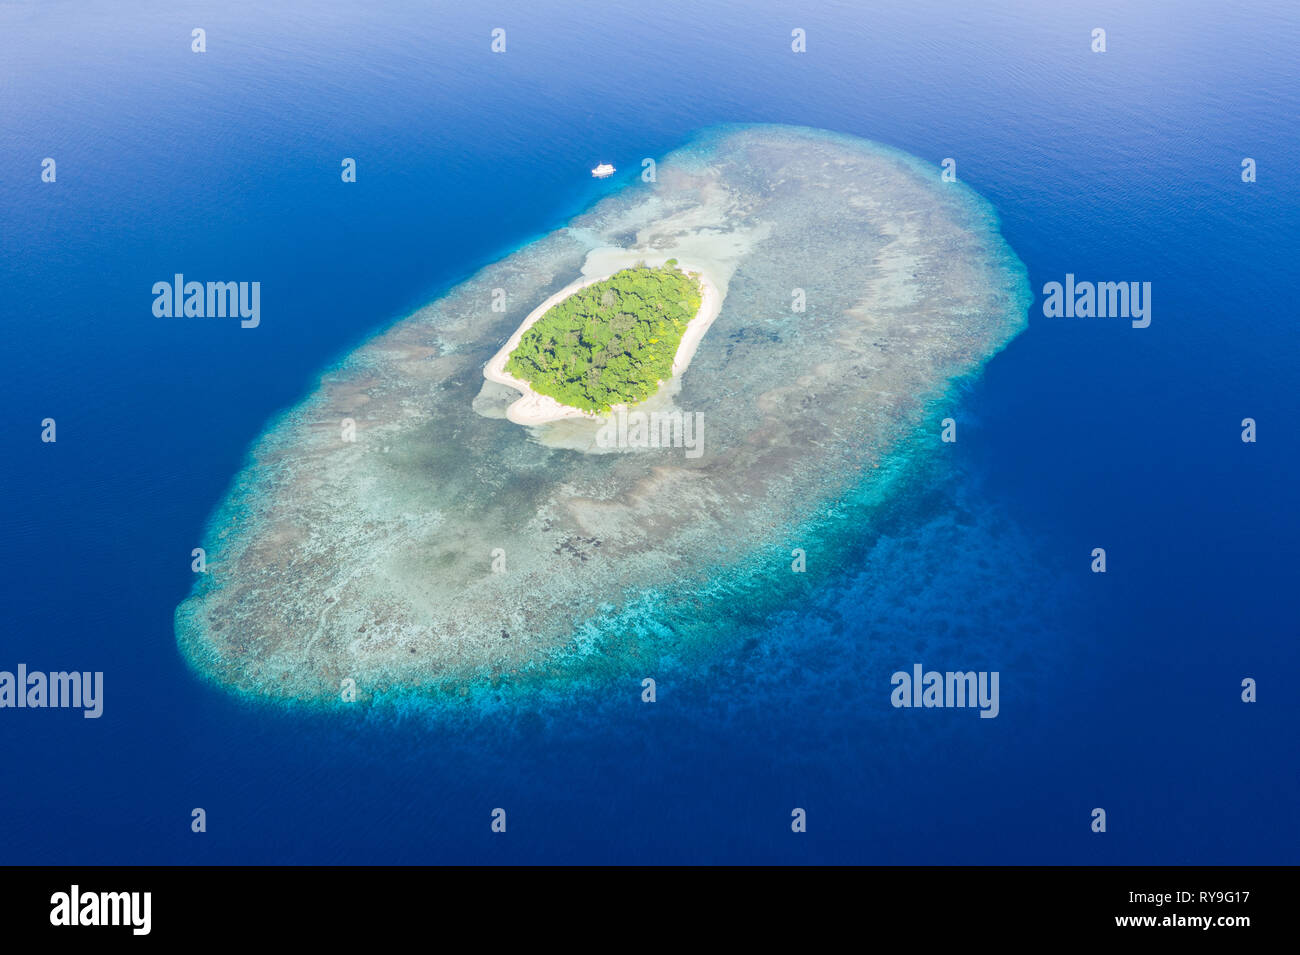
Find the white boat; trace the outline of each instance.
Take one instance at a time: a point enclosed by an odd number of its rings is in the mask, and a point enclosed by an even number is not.
[[[594,178],[606,178],[612,175],[616,170],[612,164],[605,163],[601,163],[590,172]]]

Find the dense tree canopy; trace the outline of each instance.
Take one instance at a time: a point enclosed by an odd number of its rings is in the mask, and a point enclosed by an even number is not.
[[[570,406],[593,412],[605,411],[615,404],[633,404],[648,398],[669,375],[682,334],[702,304],[699,280],[681,271],[673,259],[661,267],[635,266],[584,288],[553,306],[525,333],[505,364],[507,372],[527,382],[535,390]]]

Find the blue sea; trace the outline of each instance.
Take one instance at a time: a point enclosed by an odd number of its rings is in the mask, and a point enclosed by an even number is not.
[[[1295,294],[1300,185],[1292,170],[1300,129],[1300,10],[1291,0],[967,4],[585,3],[11,2],[0,4],[0,309],[4,330],[0,668],[104,671],[104,714],[92,721],[71,710],[0,709],[0,861],[8,863],[966,863],[1203,864],[1300,862],[1297,432]],[[642,157],[662,156],[717,123],[795,123],[872,139],[935,164],[954,157],[959,178],[992,204],[1036,294],[1026,330],[960,389],[960,437],[944,466],[906,489],[844,548],[842,568],[779,612],[721,618],[743,647],[659,692],[659,702],[591,710],[554,700],[526,719],[368,719],[259,706],[199,681],[177,652],[172,614],[192,588],[191,553],[259,435],[353,348],[477,271],[636,180]],[[966,662],[926,657],[936,638],[969,647],[969,668],[1001,672],[1000,714],[890,707],[892,672]],[[262,325],[155,319],[151,286],[178,273],[262,281]],[[1043,317],[1041,287],[1065,278],[1152,282],[1152,323]],[[357,183],[340,183],[341,158],[357,159]],[[495,807],[510,813],[505,835],[489,828]],[[588,175],[603,160],[620,170],[607,182]],[[791,832],[793,808],[807,810],[807,833]],[[1107,550],[1106,574],[1090,572],[1095,547]],[[43,419],[57,421],[57,443],[41,442]],[[207,832],[191,832],[192,809],[206,810]],[[191,52],[193,28],[206,30],[206,53]],[[1106,52],[1091,52],[1093,28],[1106,29]],[[1256,420],[1257,442],[1241,441],[1243,418]],[[496,27],[506,29],[506,53],[489,49]],[[807,52],[791,52],[793,29],[806,31]],[[1258,181],[1242,182],[1243,158],[1256,161]],[[42,182],[43,158],[56,159],[56,182]],[[1093,808],[1106,809],[1106,832],[1092,831]]]

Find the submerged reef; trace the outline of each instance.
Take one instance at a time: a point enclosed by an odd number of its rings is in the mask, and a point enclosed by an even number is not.
[[[754,593],[783,600],[794,548],[811,564],[832,562],[819,548],[818,521],[887,493],[911,447],[938,441],[936,428],[919,433],[937,403],[1024,328],[1030,295],[1022,265],[1003,240],[990,207],[964,185],[941,182],[938,168],[867,140],[794,126],[730,126],[713,129],[659,161],[657,183],[633,182],[556,231],[519,249],[369,341],[324,376],[317,391],[265,430],[204,534],[209,570],[175,614],[178,644],[192,667],[217,684],[248,696],[329,704],[354,685],[357,700],[450,699],[648,672],[657,659],[694,652],[731,619],[755,611]],[[519,392],[483,377],[484,366],[539,302],[577,280],[668,257],[699,265],[722,290],[721,310],[688,366],[639,407],[648,414],[629,429],[690,418],[700,453],[688,455],[673,441],[640,442],[587,418],[522,428],[504,417]]]

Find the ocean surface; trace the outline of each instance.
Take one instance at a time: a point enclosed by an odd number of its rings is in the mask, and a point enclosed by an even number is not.
[[[1297,606],[1295,236],[1300,233],[1300,183],[1289,170],[1300,132],[1300,13],[1293,3],[1098,3],[1071,13],[1052,4],[826,5],[803,11],[772,3],[363,5],[0,3],[0,320],[5,331],[1,669],[104,670],[104,716],[92,721],[71,710],[0,709],[0,863],[800,862],[1214,864],[1300,861]],[[958,177],[991,203],[1036,292],[1071,273],[1084,280],[1152,282],[1152,322],[1045,318],[1037,295],[1026,330],[954,396],[960,440],[837,547],[841,565],[784,606],[699,622],[729,630],[731,651],[675,669],[650,707],[631,686],[624,704],[552,699],[522,713],[346,715],[283,710],[240,700],[195,678],[177,651],[172,614],[194,585],[189,556],[257,438],[353,349],[486,265],[565,223],[707,126],[734,122],[800,124],[872,139],[934,163],[955,157]],[[262,282],[262,324],[155,318],[151,286],[178,273]],[[1000,672],[1000,711],[892,708],[890,675],[913,666]],[[357,158],[357,183],[340,183],[341,158]],[[1107,573],[1091,573],[1093,547],[1107,549]],[[620,169],[606,182],[588,175],[600,160]],[[807,833],[790,832],[793,808],[807,810]],[[1093,28],[1107,29],[1107,52],[1090,52]],[[40,441],[42,419],[57,420],[57,443]],[[489,829],[495,807],[508,810],[506,834]],[[1241,182],[1242,158],[1257,161],[1258,182]],[[1244,678],[1258,681],[1258,703],[1241,702]],[[193,28],[206,29],[207,52],[190,52]],[[494,27],[506,28],[506,53],[489,50]],[[807,53],[791,53],[793,28],[806,30]],[[1245,417],[1257,420],[1258,442],[1240,440]],[[193,808],[207,811],[207,832],[191,832]],[[1107,832],[1090,830],[1095,807],[1107,810]],[[56,182],[40,179],[45,156],[57,160]]]

